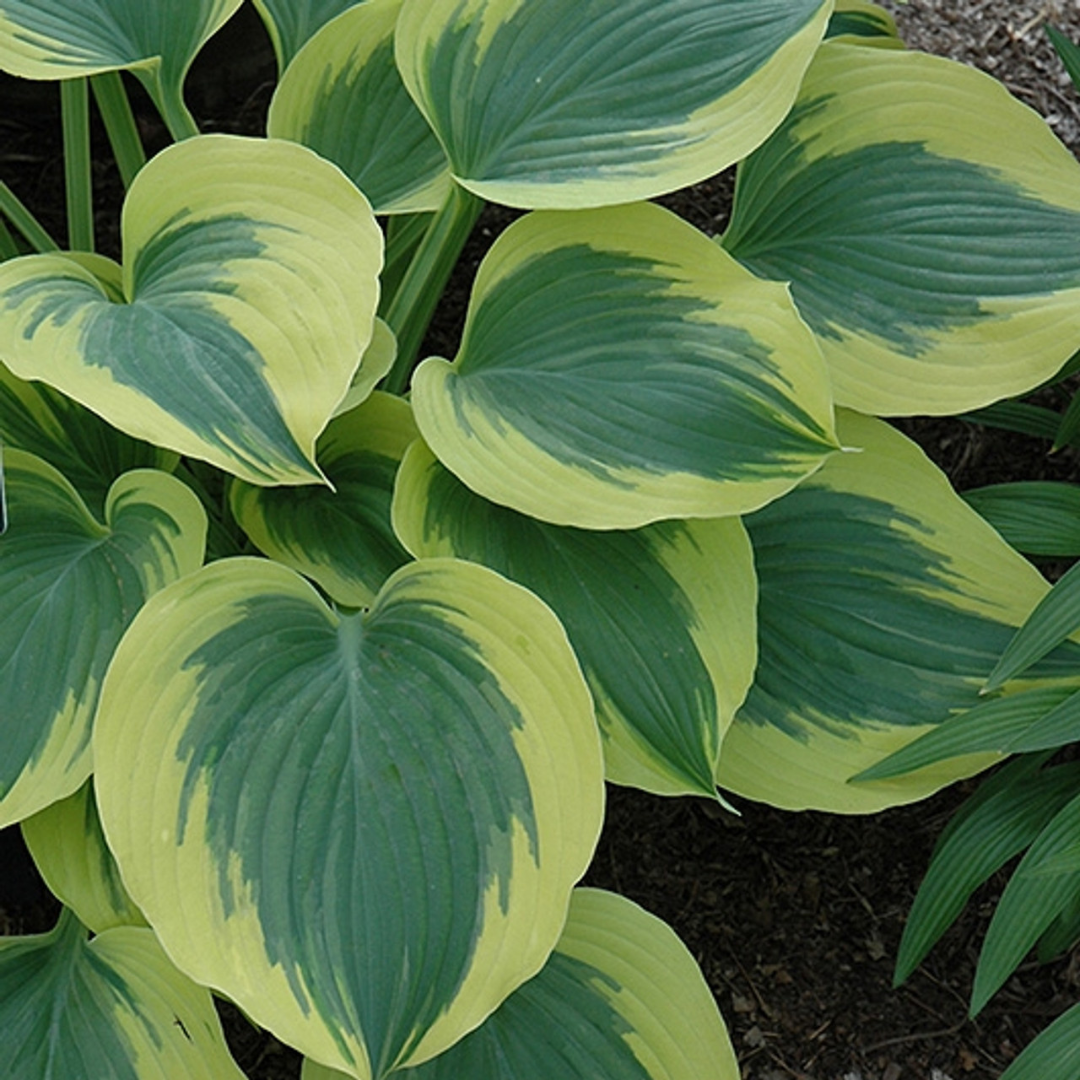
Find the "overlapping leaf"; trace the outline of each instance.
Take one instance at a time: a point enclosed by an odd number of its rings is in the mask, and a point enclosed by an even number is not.
[[[97,935],[112,926],[145,925],[145,920],[126,892],[117,867],[102,834],[91,777],[75,794],[57,802],[21,822],[21,830],[39,872],[52,893],[75,914],[82,924]]]
[[[321,27],[334,18],[355,5],[362,0],[254,0],[255,5],[263,19],[273,43],[280,70],[284,71],[305,43],[318,32]]]
[[[738,519],[663,522],[635,531],[588,531],[549,525],[483,500],[453,478],[420,442],[404,457],[395,492],[394,525],[405,545],[418,557],[452,555],[482,563],[528,587],[548,603],[562,620],[591,687],[604,739],[607,778],[662,793],[715,794],[714,770],[722,736],[750,684],[756,657],[755,620],[756,589],[750,545]]]
[[[368,605],[390,574],[409,559],[391,528],[390,505],[396,471],[408,445],[417,437],[409,406],[401,399],[378,392],[361,405],[333,421],[320,439],[317,460],[334,487],[261,488],[235,481],[230,493],[231,506],[237,521],[262,552],[317,581],[335,601],[354,608]]]
[[[253,483],[313,483],[322,479],[312,460],[315,440],[347,390],[372,331],[383,240],[365,199],[338,170],[303,147],[281,141],[207,135],[175,145],[153,159],[135,178],[123,210],[123,303],[116,301],[108,282],[65,255],[33,255],[0,263],[0,357],[20,379],[40,379],[87,406],[128,434],[208,461]]]
[[[865,0],[837,0],[825,34],[826,39],[845,39],[854,43],[890,48],[904,48],[898,37],[896,24],[892,16],[878,5]]]
[[[740,167],[732,222],[722,242],[745,265],[762,276],[790,282],[799,310],[818,336],[830,366],[837,403],[881,415],[954,413],[1029,389],[1051,376],[1072,353],[1080,336],[1080,166],[1036,114],[1021,105],[995,80],[963,65],[927,55],[830,42],[821,47],[804,81],[794,108],[778,131]]]
[[[665,518],[722,516],[757,508],[795,485],[836,448],[828,383],[819,351],[782,286],[757,280],[691,226],[656,205],[639,204],[593,211],[535,213],[513,224],[492,247],[477,277],[460,350],[453,364],[438,358],[425,359],[414,375],[412,400],[420,432],[443,464],[483,497],[551,523],[592,528],[632,528]]]
[[[847,780],[977,701],[988,674],[1015,631],[1048,588],[1044,578],[956,496],[947,480],[912,443],[881,421],[844,412],[838,424],[842,440],[861,452],[836,455],[795,491],[746,519],[759,580],[759,660],[755,681],[723,744],[718,777],[722,787],[785,807],[861,813],[916,799],[993,761],[989,755],[967,755],[897,779],[855,784]],[[1080,648],[1072,644],[1028,672],[1033,677],[1075,677]]]
[[[437,1054],[486,1017],[514,988],[541,968],[561,931],[571,886],[583,872],[598,836],[603,798],[601,749],[589,694],[560,624],[536,597],[482,566],[439,558],[409,565],[392,576],[367,614],[337,615],[292,571],[262,559],[216,562],[159,594],[137,618],[109,670],[95,731],[96,778],[103,827],[130,892],[179,966],[201,982],[220,987],[255,1019],[303,1052],[358,1077],[383,1077],[392,1067]]]
[[[790,108],[803,73],[823,33],[833,3],[819,0],[621,0],[555,0],[526,4],[511,0],[406,0],[396,34],[397,61],[407,87],[441,140],[458,182],[485,199],[526,208],[564,209],[625,203],[677,189],[719,172],[757,147]]]
[[[160,67],[163,82],[179,87],[190,63],[206,40],[239,9],[242,0],[0,0],[0,69],[32,79],[62,79],[115,69]]]
[[[111,488],[105,507],[105,525],[95,520],[70,484],[51,465],[20,450],[5,451],[4,466],[9,527],[0,540],[0,745],[0,826],[15,822],[76,791],[90,773],[90,728],[105,670],[126,627],[151,593],[202,564],[206,519],[198,500],[185,486],[165,473],[143,469],[125,474]]]
[[[401,1071],[402,1080],[519,1080],[577,1080],[599,1076],[609,1080],[739,1080],[739,1068],[715,1000],[690,953],[667,926],[625,898],[595,889],[579,889],[574,892],[566,927],[546,968],[509,998],[484,1025],[438,1058],[424,1065]],[[308,1061],[302,1073],[304,1080],[333,1080],[341,1075]]]
[[[70,912],[64,911],[56,928],[48,934],[17,938],[0,938],[0,1054],[7,1076],[39,1080],[66,1078],[112,1078],[116,1080],[159,1080],[163,1077],[183,1077],[187,1080],[243,1080],[244,1075],[229,1055],[210,993],[180,974],[166,956],[150,929],[126,926],[109,929],[87,942],[87,932]]]
[[[0,444],[32,453],[53,465],[70,481],[95,514],[100,515],[109,486],[123,473],[135,468],[148,467],[170,471],[176,465],[176,455],[126,435],[109,425],[94,413],[40,382],[27,382],[17,378],[0,363]]]
[[[401,0],[366,0],[324,26],[290,63],[273,95],[268,118],[268,134],[303,143],[340,166],[368,198],[377,214],[436,211],[445,199],[450,182],[446,156],[430,127],[405,89],[395,63],[393,40]]]

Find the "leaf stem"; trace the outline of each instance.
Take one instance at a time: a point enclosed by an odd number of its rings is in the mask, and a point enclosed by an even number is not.
[[[145,163],[146,156],[126,91],[120,73],[113,71],[91,76],[90,83],[98,109],[101,115],[125,189],[129,188],[135,176]]]
[[[481,199],[455,184],[443,205],[435,214],[386,312],[385,318],[398,340],[397,358],[383,388],[398,395],[405,391],[429,322],[462,249],[484,204]]]
[[[4,222],[0,217],[0,261],[4,261],[11,258],[17,257],[20,253],[19,247]]]
[[[94,240],[88,85],[85,77],[65,80],[60,82],[68,233],[68,245],[71,250],[94,251]]]
[[[18,198],[6,183],[0,180],[0,211],[27,241],[35,252],[41,253],[59,250],[59,246],[29,210]]]
[[[174,140],[178,142],[200,134],[198,126],[183,99],[182,84],[164,83],[158,70],[146,71],[136,70],[136,74],[142,81]]]

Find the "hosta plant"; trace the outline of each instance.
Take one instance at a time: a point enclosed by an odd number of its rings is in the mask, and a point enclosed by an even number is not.
[[[1000,757],[996,749],[880,782],[847,782],[975,702],[999,653],[1046,589],[1043,579],[967,506],[915,446],[876,416],[978,409],[1052,377],[1080,336],[1080,170],[1040,120],[985,75],[901,48],[886,15],[860,0],[259,0],[281,70],[263,138],[202,134],[182,98],[186,69],[240,0],[0,0],[0,67],[22,78],[63,80],[70,250],[61,250],[10,191],[0,188],[0,417],[9,526],[0,543],[0,825],[20,822],[45,878],[68,909],[51,934],[0,943],[0,1051],[35,1075],[230,1075],[208,995],[213,989],[308,1057],[308,1076],[736,1078],[737,1064],[714,1002],[691,957],[663,925],[619,896],[577,888],[600,832],[605,779],[668,795],[730,792],[787,807],[863,812],[915,799]],[[528,211],[497,239],[479,267],[455,358],[422,355],[425,329],[485,201]],[[85,149],[89,82],[126,179],[119,260],[95,253]],[[725,235],[710,238],[650,200],[738,164],[735,206]],[[145,162],[118,71],[142,80],[176,142]],[[1000,692],[1061,693],[1076,680],[1077,647],[1064,641]]]

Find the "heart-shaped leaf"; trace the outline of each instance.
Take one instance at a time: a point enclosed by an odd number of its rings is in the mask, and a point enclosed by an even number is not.
[[[377,215],[437,210],[445,201],[450,181],[446,157],[436,137],[406,91],[394,60],[394,30],[402,0],[367,0],[326,25],[298,54],[285,72],[271,100],[267,130],[270,135],[303,143],[338,165],[368,197]]]
[[[626,898],[591,888],[574,891],[563,934],[545,968],[516,992],[478,1029],[432,1062],[400,1072],[401,1080],[580,1080],[738,1080],[741,1072],[713,995],[692,956],[670,928]],[[302,1080],[334,1080],[342,1075],[306,1060]]]
[[[282,141],[206,135],[172,146],[143,167],[129,191],[123,214],[124,301],[117,304],[96,275],[64,255],[33,255],[0,263],[0,357],[20,379],[42,379],[131,435],[206,460],[253,483],[308,484],[322,479],[313,461],[315,439],[346,392],[372,332],[383,240],[365,199],[339,171],[306,148]]]
[[[113,485],[106,502],[104,526],[94,519],[70,484],[51,465],[22,451],[10,450],[3,457],[10,526],[0,540],[0,745],[0,827],[17,821],[76,791],[90,773],[90,729],[104,672],[127,625],[151,593],[198,567],[202,563],[207,518],[195,496],[184,485],[165,473],[149,470],[128,472]]]
[[[95,731],[95,770],[102,824],[129,891],[178,965],[200,982],[219,987],[257,1021],[300,1050],[359,1078],[382,1077],[396,1066],[437,1054],[483,1020],[511,991],[541,968],[561,931],[571,888],[589,861],[599,831],[603,798],[601,747],[588,691],[560,624],[536,597],[482,566],[442,559],[410,564],[392,576],[367,614],[336,615],[296,573],[266,560],[238,559],[215,562],[163,592],[137,617],[109,670]]]
[[[494,244],[477,275],[460,350],[454,363],[427,358],[414,374],[412,400],[419,430],[440,461],[471,488],[486,498],[542,520],[587,528],[632,528],[665,518],[714,517],[753,510],[790,489],[835,450],[830,390],[820,352],[783,287],[755,279],[698,231],[658,205],[636,204],[593,211],[535,213],[516,221]]]
[[[822,46],[804,81],[794,108],[777,132],[739,168],[733,217],[722,243],[747,267],[764,277],[790,282],[798,309],[818,336],[832,373],[837,403],[876,415],[947,414],[1029,390],[1054,374],[1075,350],[1080,334],[1080,166],[1037,115],[1017,102],[999,82],[965,65],[920,53],[865,48],[832,41]]]
[[[915,445],[884,422],[844,412],[837,421],[843,443],[862,452],[836,455],[791,494],[746,519],[759,580],[759,661],[754,683],[723,743],[718,774],[720,785],[747,796],[788,808],[812,808],[838,812],[868,812],[920,798],[995,761],[997,755],[972,753],[896,779],[854,784],[847,780],[979,700],[984,682],[1015,630],[1049,588],[1044,579],[957,496],[946,478]],[[1033,679],[1075,675],[1080,648],[1072,645],[1029,672]]]
[[[9,1076],[23,1078],[114,1078],[118,1080],[159,1080],[163,1077],[183,1077],[187,1080],[243,1080],[244,1075],[229,1055],[209,991],[184,977],[167,958],[150,929],[126,926],[109,929],[87,941],[87,932],[68,910],[50,934],[0,939],[0,1057]]]
[[[590,0],[551,0],[526,4],[511,0],[406,0],[396,32],[397,61],[406,85],[441,140],[458,183],[488,200],[527,208],[567,209],[624,203],[675,190],[721,171],[757,147],[789,110],[804,71],[825,30],[833,0]]]
[[[756,581],[749,542],[738,518],[662,522],[634,531],[588,531],[549,525],[484,500],[459,483],[419,441],[409,450],[399,472],[394,498],[394,528],[416,557],[451,555],[482,563],[527,587],[547,602],[562,620],[592,690],[605,743],[607,779],[665,794],[692,793],[715,797],[714,772],[721,739],[751,682],[756,660]]]
[[[317,460],[334,487],[262,488],[234,481],[229,500],[236,520],[262,552],[316,581],[336,601],[350,607],[367,606],[392,572],[409,560],[391,528],[390,505],[396,471],[408,445],[418,437],[408,403],[394,396],[377,392],[361,405],[331,422],[319,441]]]

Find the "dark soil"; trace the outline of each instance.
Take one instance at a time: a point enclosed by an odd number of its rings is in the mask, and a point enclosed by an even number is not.
[[[891,971],[904,921],[937,837],[953,811],[978,784],[969,780],[914,806],[858,818],[812,813],[794,814],[740,801],[740,818],[703,799],[670,800],[612,787],[604,833],[587,881],[629,896],[673,925],[698,960],[727,1022],[747,1080],[992,1080],[1055,1017],[1080,998],[1080,953],[1044,966],[1026,963],[974,1022],[966,1014],[978,948],[1007,875],[1001,873],[979,892],[922,967],[899,990],[891,987]],[[982,66],[1046,116],[1060,137],[1080,156],[1080,104],[1040,32],[1045,17],[1080,40],[1080,6],[1072,0],[1036,4],[993,0],[885,0],[910,44]],[[57,91],[3,77],[0,87],[0,174],[60,239],[64,234]],[[261,26],[250,7],[199,59],[190,83],[193,110],[207,129],[259,131],[272,86],[273,64]],[[1048,477],[1080,481],[1080,464],[1071,449],[1051,456],[1045,443],[954,420],[912,419],[901,423],[962,489],[1002,480]],[[15,829],[0,832],[0,934],[46,930],[56,918],[56,903],[38,880]],[[453,356],[471,280],[484,250],[514,214],[491,207],[484,214],[428,335],[426,352]],[[238,1061],[251,1080],[282,1080],[299,1076],[299,1056],[223,1006],[227,1033]],[[726,175],[661,200],[707,233],[721,231],[730,201],[731,177]],[[119,183],[98,132],[99,247],[116,256]],[[139,93],[139,114],[150,149],[165,145],[166,135]]]

